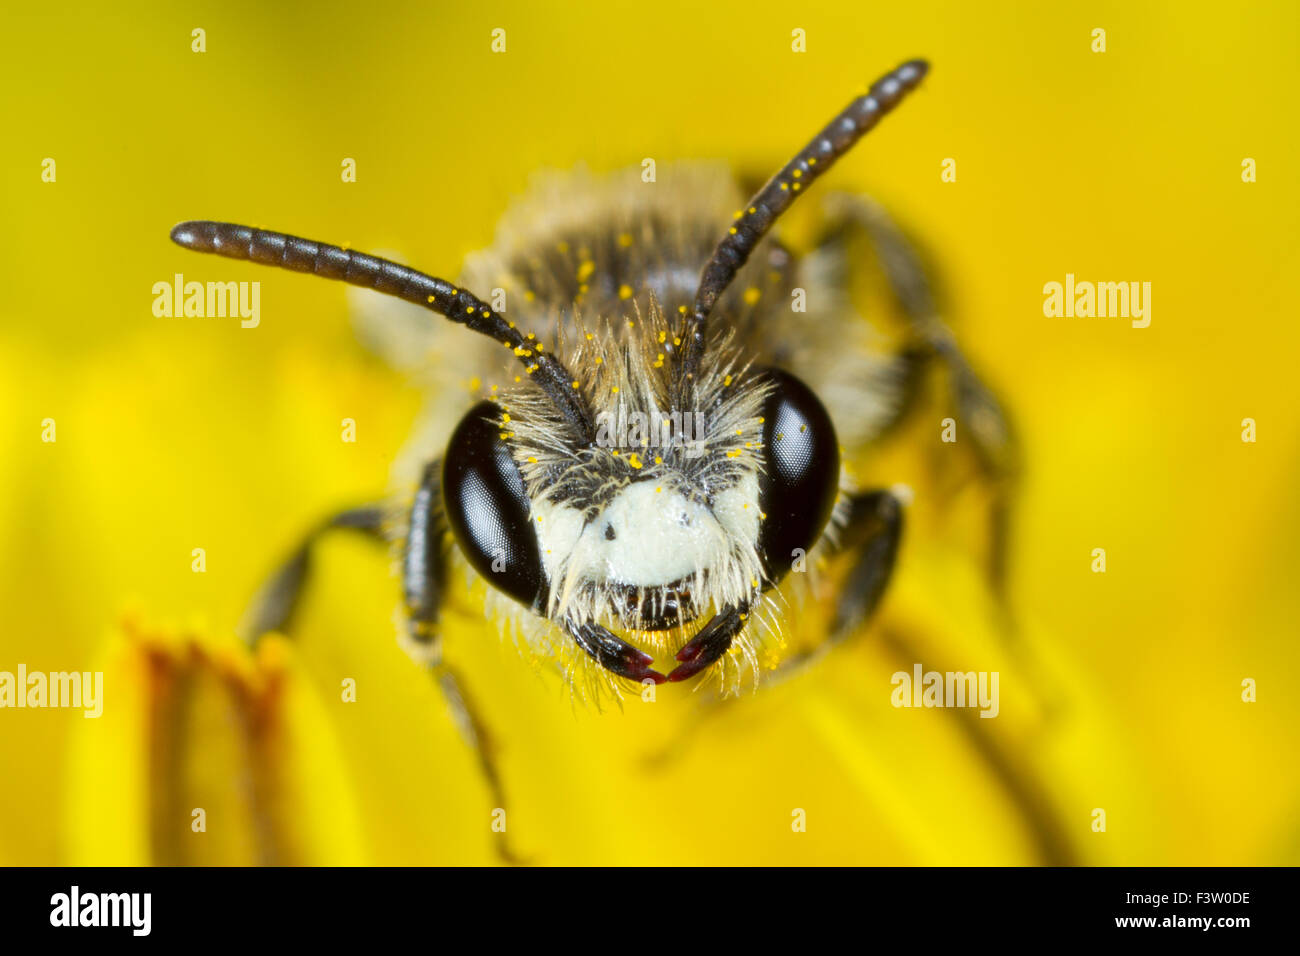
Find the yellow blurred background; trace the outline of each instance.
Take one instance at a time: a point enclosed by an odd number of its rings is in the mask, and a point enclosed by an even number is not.
[[[354,540],[323,548],[295,645],[273,644],[256,663],[226,646],[243,604],[272,565],[319,516],[377,493],[418,409],[419,393],[354,341],[342,286],[232,262],[219,277],[262,282],[262,324],[152,316],[154,282],[218,277],[216,266],[168,243],[168,228],[189,217],[244,221],[365,249],[392,249],[435,274],[453,275],[539,168],[611,170],[643,160],[724,159],[749,172],[772,172],[864,84],[913,55],[934,65],[922,89],[817,186],[869,192],[923,238],[936,259],[962,346],[1012,414],[1024,445],[1025,474],[1012,541],[1011,600],[1035,664],[1007,650],[975,565],[922,497],[879,623],[796,680],[705,716],[682,686],[604,714],[573,707],[553,674],[534,671],[484,623],[476,594],[449,615],[448,645],[496,733],[516,848],[539,863],[1032,863],[1271,864],[1300,862],[1297,673],[1300,439],[1296,386],[1300,139],[1293,119],[1300,86],[1300,7],[1293,3],[682,3],[638,3],[24,5],[3,14],[0,262],[0,671],[105,669],[105,717],[93,722],[70,710],[0,710],[0,864],[247,860],[249,823],[233,809],[247,772],[269,784],[288,862],[492,863],[488,795],[433,686],[393,641],[397,588],[383,556]],[[212,719],[187,726],[179,789],[212,811],[201,844],[165,857],[148,809],[159,771],[138,731],[165,662],[211,676],[200,660],[219,661]],[[1000,718],[890,707],[889,674],[915,661],[1003,671]],[[1152,282],[1152,321],[1044,318],[1042,286],[1065,276]],[[233,717],[268,693],[278,709],[255,760],[230,753]],[[357,183],[340,182],[342,158],[357,159]],[[340,442],[341,419],[356,419],[358,442]],[[1107,549],[1107,573],[1091,572],[1093,548]],[[490,52],[492,29],[506,29],[507,52]],[[194,633],[204,651],[188,659],[181,636]],[[807,53],[790,51],[794,28],[806,30]],[[1258,442],[1240,440],[1246,417],[1257,420]],[[191,52],[193,28],[206,30],[206,53]],[[1256,159],[1258,182],[1241,180],[1245,157]],[[1091,52],[1093,29],[1106,29],[1106,52]],[[57,442],[42,442],[42,420],[56,420]],[[358,686],[355,704],[339,699],[345,678]],[[57,181],[42,182],[43,159],[56,160]],[[190,569],[196,547],[206,549],[206,573]],[[957,182],[939,178],[947,157],[956,159]]]

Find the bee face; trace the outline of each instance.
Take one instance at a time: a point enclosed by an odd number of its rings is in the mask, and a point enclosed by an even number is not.
[[[574,626],[590,623],[631,634],[679,629],[728,607],[747,606],[784,577],[792,558],[812,548],[828,524],[838,491],[840,457],[831,420],[813,391],[792,375],[774,369],[747,371],[733,378],[718,361],[709,364],[690,417],[701,426],[697,435],[682,435],[656,404],[656,390],[610,386],[607,398],[624,397],[595,417],[615,423],[602,441],[587,445],[573,437],[559,442],[564,423],[546,419],[544,404],[510,403],[511,413],[488,401],[469,411],[451,438],[444,460],[443,497],[448,521],[460,549],[492,586],[556,622]],[[616,431],[628,422],[656,421],[665,426],[653,444],[648,436]]]

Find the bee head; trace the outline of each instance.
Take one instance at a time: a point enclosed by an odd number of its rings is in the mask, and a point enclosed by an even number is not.
[[[572,628],[590,623],[630,634],[686,630],[729,608],[748,606],[786,574],[793,554],[811,548],[827,523],[838,491],[839,451],[829,416],[809,388],[786,372],[748,367],[724,341],[703,356],[687,408],[676,405],[668,329],[657,307],[620,340],[605,332],[580,336],[581,344],[563,358],[596,427],[588,437],[567,426],[543,391],[526,382],[499,402],[483,402],[467,414],[451,437],[444,461],[443,494],[449,521],[459,546],[489,583],[545,616]]]

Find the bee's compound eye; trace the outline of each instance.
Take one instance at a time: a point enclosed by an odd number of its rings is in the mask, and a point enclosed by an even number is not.
[[[443,467],[442,494],[447,519],[457,542],[470,564],[493,586],[527,606],[537,608],[545,599],[545,585],[536,533],[530,522],[530,505],[520,473],[501,434],[498,406],[485,400],[466,413],[449,440]]]
[[[766,468],[760,482],[760,508],[766,516],[760,525],[759,548],[769,580],[775,583],[783,578],[801,552],[805,553],[815,544],[829,520],[838,492],[840,461],[838,443],[831,420],[820,400],[802,381],[778,369],[766,369],[759,373],[774,385],[765,403],[763,435]]]

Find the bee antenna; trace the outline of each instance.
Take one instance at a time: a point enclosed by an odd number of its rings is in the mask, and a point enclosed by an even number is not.
[[[538,343],[531,341],[473,294],[446,281],[382,258],[280,233],[229,223],[209,221],[191,221],[178,224],[171,230],[170,239],[185,248],[268,265],[342,281],[393,296],[424,307],[501,343],[513,351],[571,426],[590,444],[595,434],[590,413],[579,394],[571,374],[556,357],[542,352]]]
[[[851,102],[749,200],[702,270],[692,312],[686,319],[683,334],[683,356],[677,366],[679,391],[684,395],[695,375],[705,346],[705,328],[710,312],[771,226],[799,195],[899,103],[905,94],[917,87],[930,68],[926,61],[918,59],[906,62],[874,83],[866,94]]]

